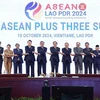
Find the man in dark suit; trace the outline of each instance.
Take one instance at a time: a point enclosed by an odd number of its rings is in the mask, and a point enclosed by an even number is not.
[[[46,61],[47,63],[46,56],[47,49],[48,48],[44,47],[44,42],[42,40],[40,43],[40,47],[37,48],[38,54],[37,60],[38,64],[38,76],[40,76],[41,72],[41,66],[43,68],[43,72],[46,76]]]
[[[96,45],[96,50],[93,51],[94,56],[93,59],[94,70],[94,74],[96,74],[98,70],[99,75],[100,73],[100,54],[99,45]]]
[[[3,58],[2,57],[4,49],[5,48],[1,47],[1,41],[0,43],[0,74],[2,74],[2,66]]]
[[[51,64],[51,70],[54,74],[54,68],[56,71],[56,75],[58,73],[59,59],[60,48],[58,47],[57,46],[57,42],[55,40],[53,43],[53,47],[50,47],[51,54],[50,52],[51,56],[50,58]]]
[[[66,42],[65,44],[65,48],[62,48],[63,58],[62,56],[63,69],[63,74],[66,74],[66,67],[67,69],[67,73],[70,74],[70,68],[71,58],[70,53],[71,55],[71,48],[69,48],[69,43]]]
[[[76,47],[74,47],[74,51],[75,55],[73,60],[75,63],[75,73],[78,74],[78,73],[82,74],[82,69],[83,65],[82,67],[83,58],[82,60],[83,50],[80,46],[80,42],[76,42]]]
[[[35,56],[34,55],[35,51],[35,47],[33,46],[32,45],[32,41],[30,40],[27,41],[28,45],[26,46],[25,47],[25,53],[26,51],[25,55],[25,59],[24,59],[26,63],[26,72],[28,75],[28,77],[30,72],[29,71],[30,66],[31,68],[31,77],[34,77],[34,66]]]
[[[22,58],[23,54],[23,50],[19,48],[20,46],[17,42],[15,45],[16,48],[13,50],[14,54],[13,60],[14,66],[14,74],[18,73],[17,72],[17,68],[19,68],[19,73],[22,74],[22,67],[23,59]]]
[[[85,74],[87,74],[88,73],[88,69],[89,67],[89,74],[92,74],[92,69],[93,57],[92,59],[93,52],[92,48],[89,47],[89,43],[87,42],[86,41],[85,46],[87,48],[83,49],[83,53],[85,54],[84,57],[83,61],[84,63],[84,69],[85,67],[84,71],[85,69]]]

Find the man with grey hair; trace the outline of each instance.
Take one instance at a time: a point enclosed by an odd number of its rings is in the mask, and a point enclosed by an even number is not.
[[[83,58],[82,60],[82,55],[84,55],[83,50],[80,46],[80,42],[76,42],[76,47],[74,47],[74,50],[73,48],[75,55],[73,60],[75,63],[75,73],[78,74],[78,73],[82,74],[82,69],[83,65],[82,67]]]

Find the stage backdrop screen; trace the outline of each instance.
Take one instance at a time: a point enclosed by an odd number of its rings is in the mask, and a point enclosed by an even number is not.
[[[8,43],[11,44],[11,49],[15,48],[15,43],[19,43],[21,48],[25,51],[25,47],[27,44],[27,40],[31,39],[33,43],[31,43],[35,46],[35,50],[36,52],[40,41],[45,41],[45,46],[49,49],[46,51],[50,52],[50,48],[52,45],[53,40],[58,42],[58,47],[60,47],[60,51],[62,51],[63,46],[64,48],[64,43],[67,42],[69,43],[69,47],[72,48],[72,54],[73,52],[73,47],[77,46],[76,45],[76,41],[81,43],[81,47],[85,48],[84,44],[85,42],[89,42],[91,47],[94,49],[96,44],[100,44],[100,0],[85,0],[87,1],[81,0],[38,0],[34,1],[30,0],[1,0],[0,3],[0,41],[2,42],[2,46],[6,49],[6,46]],[[50,60],[50,55],[47,54],[47,73],[51,73],[51,68],[49,58]],[[63,55],[59,55],[60,57],[59,69],[59,73],[62,73],[62,64],[61,60]],[[74,64],[72,61],[71,68],[71,73],[75,73],[75,69]],[[37,77],[37,62],[35,62],[35,74]],[[25,73],[25,63],[23,63],[23,73]],[[35,55],[36,60],[37,59],[37,55]],[[12,68],[12,74],[13,72],[13,66]],[[72,59],[73,61],[73,56]],[[4,66],[3,69],[4,71]]]

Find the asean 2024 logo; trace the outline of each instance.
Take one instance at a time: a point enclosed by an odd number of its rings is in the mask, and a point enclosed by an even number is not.
[[[25,8],[25,15],[26,15],[28,19],[33,20],[37,19],[41,17],[42,9],[42,5],[40,3],[36,2],[31,2],[27,4]]]

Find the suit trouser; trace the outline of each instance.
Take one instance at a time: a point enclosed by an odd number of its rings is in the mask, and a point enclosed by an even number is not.
[[[82,63],[82,62],[78,60],[75,62],[75,72],[77,75],[79,70],[82,71],[82,66],[83,68]]]
[[[19,68],[19,73],[22,74],[22,63],[21,62],[17,62],[15,63],[14,64],[14,74],[18,73],[17,72],[17,68]]]
[[[2,74],[2,62],[4,61],[0,61],[0,74]]]
[[[85,74],[87,74],[88,73],[88,69],[89,67],[89,74],[92,74],[92,63],[91,62],[87,62],[85,63],[84,64],[84,69],[85,67],[84,71],[85,69]]]
[[[28,75],[29,76],[30,71],[29,73],[30,66],[31,68],[31,77],[34,77],[34,61],[26,61],[26,72]]]
[[[94,66],[94,74],[96,74],[97,69],[100,73],[100,64],[95,63]]]
[[[12,63],[12,59],[10,58],[5,58],[4,61],[5,70],[6,70],[8,74],[11,74]]]
[[[53,73],[55,68],[56,72],[57,74],[58,72],[59,61],[58,63],[56,60],[52,60],[54,61],[51,61],[51,70]]]
[[[66,62],[63,62],[63,74],[66,74],[66,70],[67,68],[67,73],[70,74],[70,63],[68,61],[64,61]]]
[[[43,72],[46,76],[46,63],[45,63],[41,60],[42,61],[38,62],[38,76],[40,76],[41,72],[41,66],[43,68]]]

